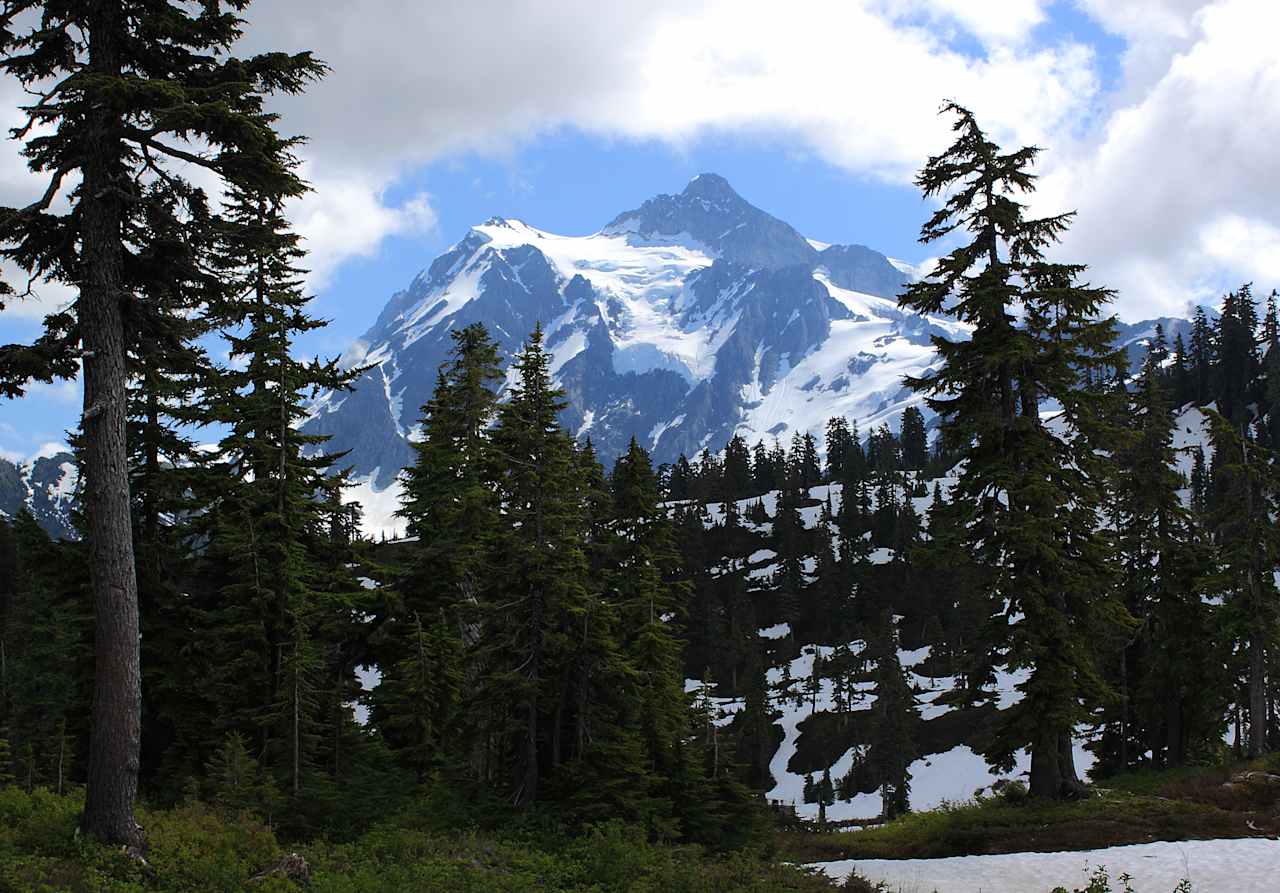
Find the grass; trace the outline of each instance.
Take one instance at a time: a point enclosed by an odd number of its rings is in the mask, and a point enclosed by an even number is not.
[[[143,893],[147,891],[189,891],[193,893],[380,893],[391,890],[449,891],[453,893],[511,893],[530,890],[569,893],[710,893],[717,891],[817,893],[834,889],[826,879],[747,851],[719,857],[695,847],[652,843],[641,832],[618,823],[605,824],[575,836],[552,828],[444,830],[427,805],[384,822],[352,842],[313,841],[294,847],[310,866],[310,881],[306,884],[284,877],[251,880],[287,852],[268,827],[248,815],[229,816],[198,803],[162,810],[140,808],[138,816],[148,838],[147,866],[74,834],[82,803],[78,795],[60,796],[40,790],[29,793],[12,787],[0,788],[0,893]]]
[[[808,862],[856,858],[910,859],[1035,851],[1085,850],[1156,841],[1274,836],[1280,834],[1280,784],[1268,779],[1265,773],[1280,768],[1280,762],[1275,757],[1232,766],[1135,773],[1106,780],[1095,787],[1095,797],[1062,804],[1031,799],[1014,803],[995,796],[909,815],[885,825],[858,831],[826,834],[792,831],[779,833],[779,850],[792,860]],[[1249,771],[1260,773],[1249,780],[1231,781]]]

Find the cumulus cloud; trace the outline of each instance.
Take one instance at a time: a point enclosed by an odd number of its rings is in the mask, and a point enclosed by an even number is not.
[[[429,225],[434,216],[425,200],[387,207],[388,185],[416,165],[467,149],[500,153],[553,128],[569,126],[610,137],[686,144],[710,133],[761,133],[807,147],[832,164],[904,183],[948,135],[935,110],[948,97],[970,104],[1003,139],[1041,142],[1081,120],[1098,89],[1090,48],[1072,43],[1032,48],[1027,37],[1044,20],[1048,0],[1011,0],[997,6],[953,0],[802,0],[788,5],[765,0],[680,0],[603,4],[581,0],[451,0],[430,4],[399,0],[356,0],[342,4],[274,0],[250,8],[251,25],[241,50],[312,48],[333,72],[301,96],[279,99],[284,128],[310,137],[304,152],[316,194],[300,204],[296,218],[312,250],[313,284],[323,284],[343,259],[371,254],[385,236]],[[966,53],[957,49],[956,34],[968,36]]]
[[[436,218],[428,195],[392,200],[399,178],[425,163],[462,151],[504,152],[555,128],[569,126],[608,137],[688,144],[710,134],[767,134],[850,171],[903,184],[948,139],[947,124],[934,113],[945,98],[969,105],[1001,142],[1047,146],[1038,208],[1080,210],[1064,256],[1093,263],[1098,280],[1122,289],[1121,311],[1130,316],[1173,310],[1213,293],[1228,276],[1267,278],[1280,221],[1280,178],[1272,176],[1274,147],[1280,144],[1280,60],[1271,44],[1280,24],[1280,5],[1266,0],[1071,0],[1089,16],[1126,42],[1119,83],[1102,92],[1093,50],[1042,27],[1052,16],[1056,0],[1010,0],[998,4],[951,0],[660,0],[603,4],[586,0],[439,0],[350,0],[344,3],[263,0],[250,7],[251,25],[239,51],[313,49],[334,71],[302,96],[278,100],[284,129],[307,135],[306,174],[317,190],[290,209],[310,252],[311,288],[321,289],[349,258],[373,256],[387,236],[431,230]],[[20,164],[0,156],[0,194],[29,188]]]
[[[318,5],[302,0],[276,0],[254,7],[246,48],[312,48],[333,67],[332,74],[305,94],[280,101],[286,126],[311,136],[306,152],[319,185],[357,170],[377,181],[419,162],[464,149],[499,150],[557,126],[570,125],[607,135],[682,142],[712,131],[754,129],[800,137],[838,165],[900,177],[913,170],[946,130],[933,113],[945,97],[969,103],[1000,131],[1018,139],[1040,139],[1077,118],[1097,90],[1090,50],[1080,45],[1026,48],[1023,39],[1045,18],[1043,0],[1017,0],[995,7],[953,0],[805,0],[787,5],[764,0],[707,0],[606,4],[566,0],[557,3],[455,0],[430,5],[386,0]],[[962,30],[988,49],[984,54],[960,53],[948,39],[948,28]]]
[[[1080,216],[1065,245],[1063,253],[1094,264],[1097,279],[1120,290],[1119,309],[1127,317],[1182,311],[1189,302],[1206,301],[1226,288],[1256,277],[1265,289],[1279,284],[1280,177],[1276,176],[1275,146],[1280,145],[1280,57],[1274,51],[1274,36],[1280,26],[1280,6],[1248,0],[1221,0],[1198,9],[1187,18],[1191,31],[1163,62],[1163,71],[1140,96],[1113,111],[1094,140],[1049,160],[1036,206],[1045,209],[1076,207]],[[1172,22],[1185,3],[1152,4],[1167,7]]]
[[[902,183],[949,137],[935,110],[946,97],[968,104],[1002,143],[1047,146],[1037,210],[1079,209],[1080,215],[1062,256],[1091,262],[1097,280],[1120,289],[1119,311],[1130,317],[1184,310],[1188,301],[1208,300],[1230,278],[1266,278],[1280,216],[1280,178],[1270,177],[1274,147],[1280,143],[1277,56],[1270,47],[1280,6],[1255,0],[1136,0],[1132,3],[1075,0],[1085,13],[1125,41],[1121,78],[1113,91],[1102,93],[1093,49],[1070,41],[1045,42],[1040,35],[1053,5],[1047,0],[978,4],[953,0],[803,0],[787,5],[761,0],[701,0],[601,5],[575,0],[547,3],[449,0],[433,5],[365,0],[317,9],[301,0],[259,5],[251,39],[263,46],[312,47],[335,68],[325,83],[282,104],[286,125],[312,136],[307,155],[319,190],[332,192],[301,225],[312,241],[319,281],[347,256],[370,254],[385,235],[421,225],[410,209],[385,206],[386,185],[412,166],[461,150],[497,151],[565,124],[605,136],[686,144],[712,133],[764,134],[807,148],[832,165]]]
[[[395,207],[384,203],[385,185],[365,174],[354,172],[342,176],[327,175],[313,191],[297,201],[290,211],[290,215],[307,251],[308,285],[311,290],[323,290],[336,269],[346,260],[373,255],[388,235],[431,232],[436,224],[436,214],[426,193],[419,193]]]

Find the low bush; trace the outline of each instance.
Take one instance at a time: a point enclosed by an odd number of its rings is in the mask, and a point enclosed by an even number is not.
[[[678,893],[805,891],[832,890],[830,881],[800,868],[782,865],[748,851],[717,857],[695,846],[654,844],[639,830],[614,821],[571,835],[537,815],[495,830],[501,810],[496,804],[451,802],[428,795],[412,810],[386,821],[352,841],[315,839],[296,848],[311,870],[307,893],[382,893],[389,890],[445,890],[457,893],[514,893],[533,889],[569,893]],[[271,829],[245,812],[235,816],[196,802],[165,810],[139,809],[148,842],[145,864],[75,834],[82,801],[78,795],[59,796],[40,790],[29,793],[11,787],[0,789],[0,893],[142,893],[148,891],[291,893],[305,888],[283,874],[254,879],[286,855]]]

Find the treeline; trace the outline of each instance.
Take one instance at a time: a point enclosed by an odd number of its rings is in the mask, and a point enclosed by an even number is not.
[[[816,438],[806,430],[793,432],[789,451],[776,436],[769,445],[762,438],[749,448],[746,439],[736,433],[717,454],[705,449],[692,463],[683,453],[674,463],[659,466],[659,476],[669,500],[734,501],[789,487],[805,490],[821,484],[836,483],[855,488],[875,475],[921,471],[923,477],[937,477],[953,463],[953,458],[940,450],[940,441],[931,453],[924,416],[917,406],[904,409],[897,436],[885,422],[870,432],[864,440],[860,435],[858,421],[836,416],[827,421],[821,456]]]

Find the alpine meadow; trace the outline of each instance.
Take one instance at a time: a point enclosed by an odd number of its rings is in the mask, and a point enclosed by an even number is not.
[[[863,891],[867,893],[1248,893],[1273,889],[1280,862],[1280,200],[1273,147],[1280,138],[1280,62],[1262,41],[1280,22],[1268,0],[1143,0],[1121,9],[1092,0],[1033,0],[967,7],[942,0],[646,3],[258,0],[4,0],[0,14],[0,105],[10,138],[0,156],[0,891],[242,891]]]

